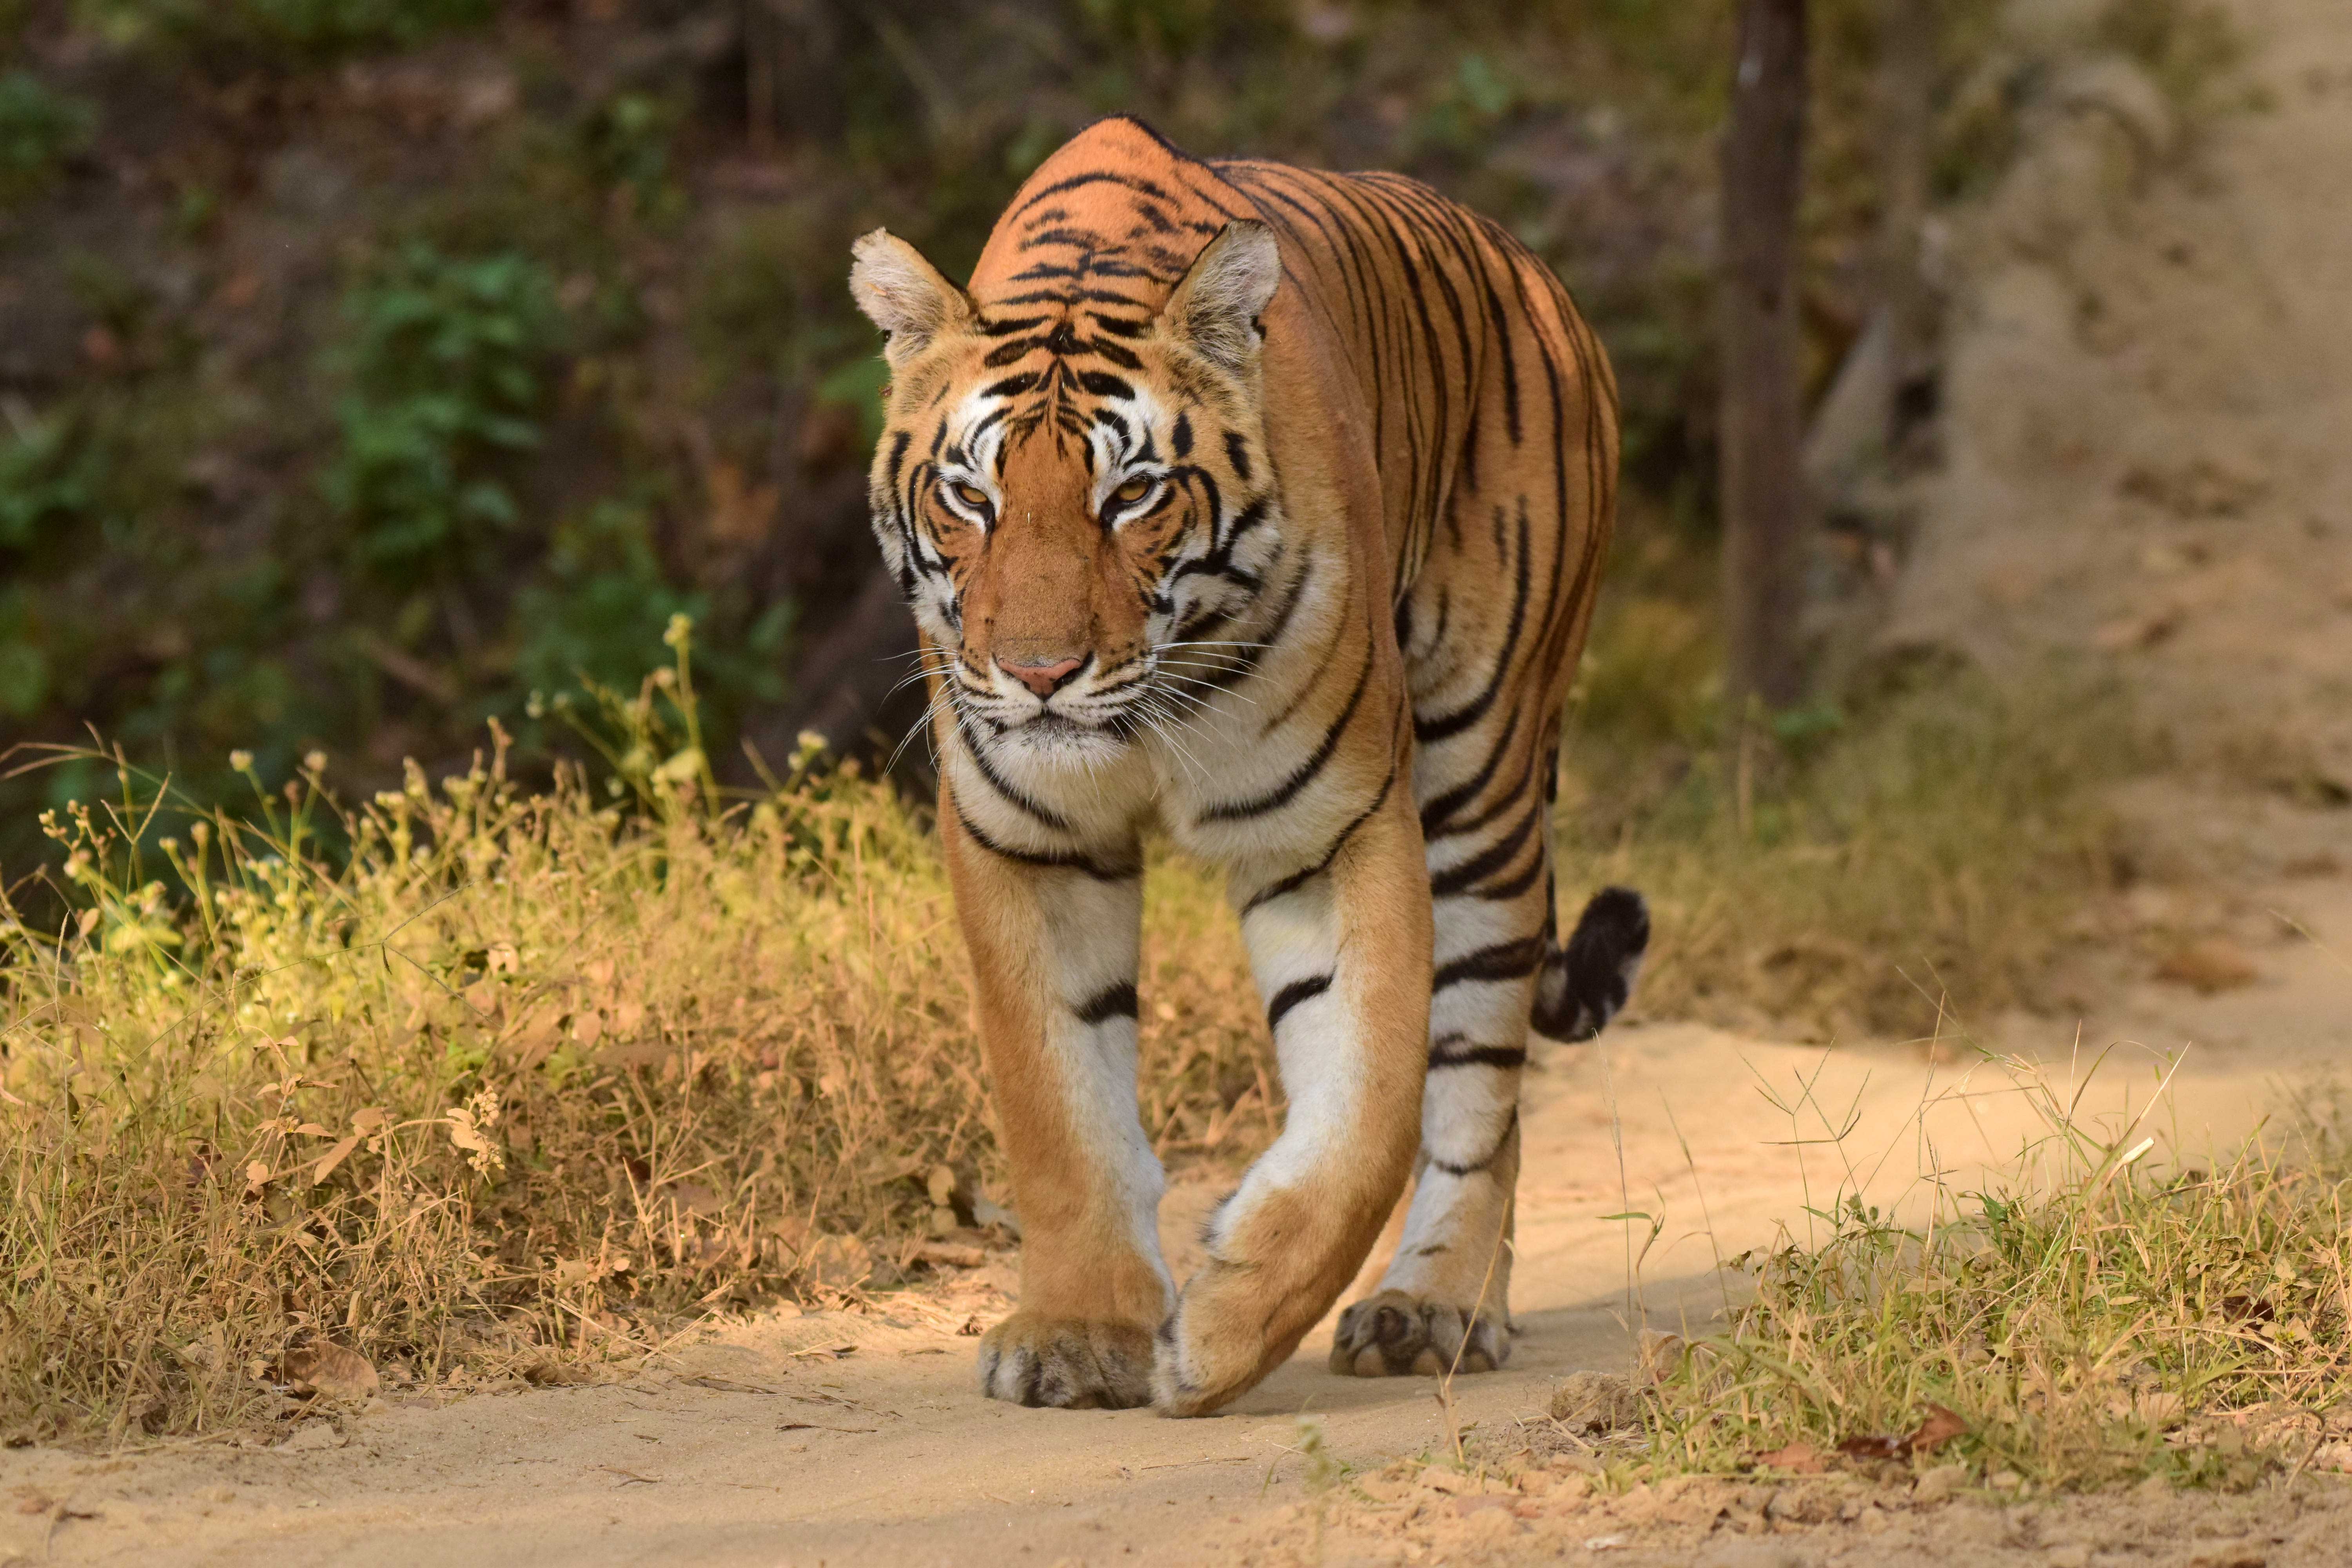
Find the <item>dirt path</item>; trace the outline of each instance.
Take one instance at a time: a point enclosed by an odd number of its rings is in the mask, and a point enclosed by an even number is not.
[[[2164,1118],[2186,1148],[2242,1134],[2297,1075],[2336,1063],[2352,1039],[2352,813],[2320,810],[2352,776],[2352,7],[2343,0],[2242,0],[2276,110],[2227,124],[2196,180],[2167,180],[2086,221],[2065,190],[2014,193],[1994,224],[1953,347],[1953,474],[1931,506],[1924,566],[1895,617],[1902,634],[1984,645],[2068,643],[2122,658],[2148,700],[2178,721],[2189,781],[2148,785],[2133,809],[2171,855],[2139,915],[2151,941],[2222,932],[2252,958],[2257,980],[2209,997],[2149,982],[2147,943],[2120,948],[2126,984],[2082,1040],[2122,1041],[2092,1099],[2119,1116],[2147,1103],[2157,1052],[2192,1047]],[[1221,1418],[1171,1423],[1140,1413],[1025,1411],[981,1401],[972,1389],[972,1343],[909,1303],[900,1316],[769,1316],[709,1333],[627,1381],[599,1387],[386,1397],[338,1426],[313,1422],[281,1447],[194,1444],[106,1460],[51,1449],[0,1453],[0,1563],[1148,1563],[1300,1558],[1298,1413],[1317,1412],[1339,1458],[1366,1466],[1442,1444],[1448,1420],[1427,1382],[1335,1380],[1319,1368],[1328,1334]],[[1608,1049],[1551,1052],[1530,1080],[1516,1302],[1524,1332],[1506,1371],[1457,1384],[1454,1418],[1493,1431],[1541,1411],[1562,1372],[1625,1364],[1640,1317],[1671,1327],[1716,1305],[1713,1258],[1770,1240],[1851,1176],[1879,1202],[1918,1201],[1929,1162],[1958,1181],[2017,1149],[2036,1123],[1996,1076],[1911,1047],[1800,1049],[1680,1025],[1614,1031]],[[1621,1562],[2084,1562],[2133,1538],[2135,1557],[2221,1563],[2341,1561],[2342,1516],[2254,1502],[2083,1503],[2020,1522],[1982,1510],[1874,1538],[1843,1525],[1698,1547],[1629,1524]],[[1588,1556],[1578,1524],[1528,1542],[1493,1510],[1482,1533],[1347,1544],[1383,1558]],[[2065,1067],[2072,1026],[2030,1019],[2000,1025],[2000,1043]],[[1666,1215],[1629,1313],[1625,1209]],[[1206,1188],[1171,1193],[1166,1222],[1178,1266]],[[1809,1139],[1853,1112],[1853,1162]]]

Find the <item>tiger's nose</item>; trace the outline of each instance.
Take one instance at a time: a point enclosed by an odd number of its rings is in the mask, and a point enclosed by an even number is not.
[[[1000,657],[997,660],[1000,668],[1041,698],[1048,697],[1078,669],[1084,661],[1081,658],[1071,657],[1046,663],[1016,662]]]

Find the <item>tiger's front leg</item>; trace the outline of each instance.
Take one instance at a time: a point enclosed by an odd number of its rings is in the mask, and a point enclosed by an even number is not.
[[[1168,1415],[1203,1415],[1236,1398],[1282,1363],[1353,1278],[1402,1191],[1418,1139],[1431,980],[1431,908],[1420,835],[1403,790],[1395,789],[1347,833],[1326,868],[1303,875],[1288,865],[1269,875],[1231,874],[1253,969],[1266,1006],[1289,1106],[1283,1132],[1212,1217],[1204,1234],[1207,1255],[1163,1329],[1153,1388],[1160,1406]]]
[[[1157,1241],[1156,1213],[1163,1187],[1162,1171],[1139,1121],[1136,1072],[1137,989],[1141,892],[1139,853],[1128,845],[1115,862],[1087,857],[1053,864],[979,843],[946,801],[941,827],[959,918],[972,961],[982,1036],[1023,1233],[1020,1308],[983,1337],[979,1366],[984,1394],[1026,1405],[1126,1408],[1150,1402],[1155,1331],[1174,1294]]]

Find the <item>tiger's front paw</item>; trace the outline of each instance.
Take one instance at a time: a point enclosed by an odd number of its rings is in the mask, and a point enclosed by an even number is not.
[[[1053,1318],[1041,1313],[1018,1311],[985,1333],[978,1362],[983,1394],[1026,1406],[1049,1406],[1070,1409],[1137,1407],[1151,1402],[1154,1346],[1150,1331],[1129,1323]]]
[[[1154,1376],[1155,1404],[1163,1415],[1187,1416],[1208,1415],[1249,1390],[1286,1354],[1297,1335],[1285,1344],[1269,1341],[1263,1272],[1212,1258],[1189,1279],[1171,1315],[1160,1329]]]
[[[1361,1376],[1443,1375],[1451,1369],[1465,1373],[1492,1371],[1507,1362],[1511,1349],[1503,1313],[1493,1309],[1475,1313],[1448,1303],[1402,1290],[1388,1289],[1354,1304],[1342,1311],[1328,1365],[1333,1373]]]

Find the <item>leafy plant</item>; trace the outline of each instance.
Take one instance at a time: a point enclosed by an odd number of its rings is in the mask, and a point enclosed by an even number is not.
[[[667,579],[653,549],[646,510],[625,500],[604,499],[556,530],[543,576],[519,592],[513,617],[520,641],[515,673],[522,688],[553,697],[579,688],[632,688],[648,674],[647,652],[667,641],[677,648],[681,626],[709,620],[709,595],[677,587]],[[782,695],[782,645],[791,623],[790,605],[773,605],[719,649],[706,651],[727,716],[745,700],[772,700]]]
[[[94,486],[86,450],[64,419],[38,420],[16,403],[9,408],[11,428],[0,437],[0,551],[28,551],[54,527],[82,518],[93,504]]]
[[[495,0],[84,0],[84,10],[118,41],[163,43],[229,61],[257,59],[284,68],[318,66],[367,52],[414,46],[441,30],[480,24],[494,15]]]
[[[552,279],[540,264],[516,254],[453,258],[421,241],[402,247],[381,271],[352,290],[344,307],[354,335],[347,349],[351,389],[337,408],[342,448],[325,482],[332,505],[355,526],[354,548],[362,564],[395,581],[414,581],[463,566],[486,540],[517,525],[521,511],[508,477],[508,460],[539,444],[538,416],[547,395],[546,363],[562,339],[562,321]]]
[[[653,218],[675,217],[682,206],[682,195],[674,184],[673,143],[684,116],[684,105],[675,97],[632,89],[617,93],[591,111],[581,131],[582,145],[594,181],[604,187],[626,191],[635,214]]]
[[[55,181],[65,159],[89,142],[97,116],[91,104],[52,89],[28,70],[0,71],[0,210],[47,187]]]

